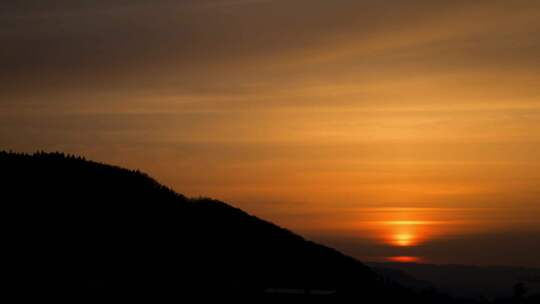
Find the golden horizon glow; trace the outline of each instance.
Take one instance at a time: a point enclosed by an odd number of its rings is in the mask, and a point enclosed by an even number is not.
[[[385,258],[386,261],[402,263],[418,263],[422,262],[422,259],[420,257],[408,256],[392,256],[394,257],[389,257]]]

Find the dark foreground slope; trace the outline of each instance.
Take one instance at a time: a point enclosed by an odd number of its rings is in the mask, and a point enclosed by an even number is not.
[[[189,199],[159,184],[145,174],[55,153],[40,153],[29,155],[0,152],[0,183],[2,187],[2,212],[7,229],[3,248],[9,265],[7,273],[11,290],[18,290],[23,294],[55,293],[86,297],[102,295],[130,298],[172,296],[180,299],[190,295],[223,297],[228,296],[254,297],[267,299],[303,297],[318,301],[322,299],[342,300],[351,299],[384,302],[407,298],[422,302],[449,303],[454,301],[434,294],[420,295],[384,282],[363,264],[332,249],[305,240],[299,236],[218,201],[207,199]]]

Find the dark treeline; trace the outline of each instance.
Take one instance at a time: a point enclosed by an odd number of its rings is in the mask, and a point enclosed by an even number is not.
[[[330,248],[316,244],[286,230],[218,201],[204,198],[190,199],[162,185],[143,173],[88,161],[83,158],[57,153],[36,153],[32,155],[7,152],[0,152],[0,181],[2,193],[2,214],[7,230],[3,248],[6,255],[8,289],[22,296],[41,296],[46,295],[67,296],[73,299],[154,299],[167,296],[182,299],[190,296],[247,298],[262,301],[306,299],[315,302],[362,301],[366,303],[409,301],[416,303],[474,303],[478,301],[450,298],[430,289],[414,291],[383,279],[363,264]],[[507,300],[512,303],[533,303],[533,298],[522,296]]]

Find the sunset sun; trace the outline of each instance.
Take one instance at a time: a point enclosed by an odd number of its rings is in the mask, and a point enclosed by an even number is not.
[[[393,245],[400,246],[410,246],[414,245],[415,241],[415,236],[410,233],[396,233],[393,237]]]
[[[388,221],[380,221],[379,224],[381,232],[383,235],[384,243],[396,247],[407,247],[416,246],[427,240],[428,236],[433,229],[434,223],[433,221],[419,220],[390,220]],[[398,209],[397,213],[399,214],[405,212],[409,214],[409,216],[420,216],[419,212],[415,211]]]

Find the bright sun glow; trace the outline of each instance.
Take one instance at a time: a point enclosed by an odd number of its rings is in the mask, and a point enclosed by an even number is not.
[[[414,241],[415,239],[413,235],[409,233],[398,233],[393,236],[394,242],[395,245],[402,246],[410,246],[414,244]]]
[[[388,219],[374,221],[374,233],[379,235],[385,244],[397,247],[405,247],[416,246],[427,241],[428,239],[432,238],[436,230],[447,223],[445,221],[426,219],[426,216],[422,216],[422,214],[414,214],[410,212],[405,213],[403,214],[398,214],[398,216],[387,212],[385,215]],[[418,219],[410,219],[416,217]]]

